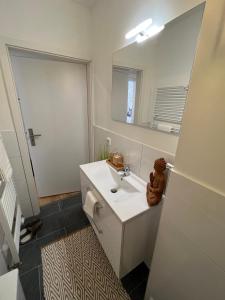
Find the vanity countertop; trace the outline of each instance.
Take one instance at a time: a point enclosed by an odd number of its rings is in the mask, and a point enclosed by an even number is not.
[[[120,220],[122,222],[126,222],[131,219],[145,212],[150,209],[147,202],[146,197],[146,187],[147,183],[143,180],[130,171],[130,176],[124,177],[121,181],[121,179],[116,170],[115,170],[106,163],[106,161],[99,161],[79,166],[80,168],[87,177],[95,187],[96,189],[105,200]],[[112,193],[111,190],[113,188],[118,188],[118,193]]]

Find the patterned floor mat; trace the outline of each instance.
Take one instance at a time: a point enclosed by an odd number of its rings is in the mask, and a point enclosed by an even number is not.
[[[43,275],[45,299],[48,300],[110,300],[130,300],[129,296],[124,289],[120,281],[116,276],[98,240],[91,226],[88,227],[72,234],[51,244],[46,246],[41,250],[43,267]]]

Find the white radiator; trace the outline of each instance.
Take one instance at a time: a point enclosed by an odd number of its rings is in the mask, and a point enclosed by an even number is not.
[[[186,101],[188,88],[184,86],[172,86],[168,87],[161,87],[157,88],[156,93],[156,97],[154,109],[154,121],[160,121],[164,122],[177,124],[181,124],[182,120],[183,113]]]
[[[0,136],[0,169],[1,175],[5,177],[5,180],[9,180],[12,176],[12,170],[11,165],[9,161],[7,153],[5,149],[1,135]]]
[[[11,230],[13,229],[13,225],[14,215],[16,204],[16,194],[14,186],[12,179],[12,177],[10,177],[6,182],[4,190],[2,194],[1,201],[0,206],[1,204],[1,208],[4,212],[6,219]]]
[[[11,255],[12,261],[10,264],[14,265],[18,265],[20,263],[19,254],[19,240],[20,236],[21,214],[21,210],[19,205],[17,202],[16,192],[13,181],[12,173],[12,168],[7,155],[1,136],[0,137],[0,188],[0,220],[1,226],[4,232],[5,238],[6,243],[9,248]]]

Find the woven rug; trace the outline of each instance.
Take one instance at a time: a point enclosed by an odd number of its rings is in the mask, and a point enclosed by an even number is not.
[[[70,300],[74,299],[79,300],[105,300],[109,299],[120,300],[130,300],[130,298],[122,286],[121,282],[116,276],[98,240],[91,226],[89,226],[64,238],[46,246],[41,250],[43,269],[43,276],[45,299],[48,300]]]

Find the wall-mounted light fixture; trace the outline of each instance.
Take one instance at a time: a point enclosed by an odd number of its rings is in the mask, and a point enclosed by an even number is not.
[[[137,44],[138,43],[140,43],[156,35],[162,31],[165,27],[164,25],[160,26],[154,25],[152,26],[147,30],[138,34],[136,37]]]
[[[140,33],[141,32],[149,28],[149,27],[152,23],[152,19],[150,18],[149,18],[138,25],[126,34],[125,37],[126,39],[130,39],[134,37]]]
[[[125,37],[126,39],[130,39],[136,37],[136,42],[139,43],[140,43],[156,35],[162,31],[165,27],[164,25],[160,26],[154,25],[152,25],[152,19],[150,18],[141,23],[126,34]]]

